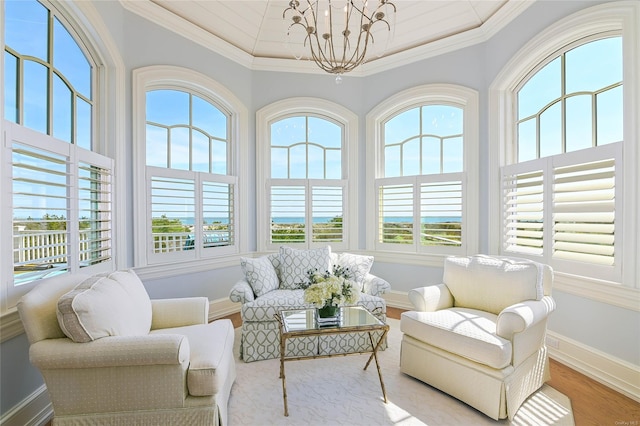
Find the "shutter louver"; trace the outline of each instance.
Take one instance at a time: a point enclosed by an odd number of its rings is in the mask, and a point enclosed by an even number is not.
[[[313,242],[343,242],[343,187],[321,186],[314,186],[312,189],[312,218],[313,216],[312,239]]]
[[[301,243],[305,242],[305,219],[306,191],[305,186],[271,186],[271,242],[275,244],[284,243]]]
[[[151,179],[151,200],[152,218],[151,229],[153,240],[153,253],[164,253],[177,252],[193,248],[194,241],[190,236],[189,229],[183,220],[188,219],[195,220],[195,184],[194,180],[154,176]]]
[[[111,186],[112,174],[110,169],[101,167],[80,161],[78,168],[78,191],[80,232],[80,268],[108,261],[112,256],[112,249],[111,245],[112,235],[111,225],[112,221],[111,194]]]
[[[378,230],[379,228],[379,241],[383,243],[413,244],[413,209],[414,185],[410,184],[402,184],[400,185],[392,185],[380,186],[379,191],[379,210],[380,212]]]
[[[421,244],[428,246],[460,246],[462,238],[462,181],[453,181],[451,182],[445,182],[423,183],[420,188],[421,194]]]
[[[614,264],[615,199],[615,159],[604,160],[563,167],[554,168],[553,220],[554,224],[553,243],[553,257],[563,259],[600,264],[610,266]]]
[[[232,184],[209,182],[202,182],[202,204],[203,226],[203,242],[202,247],[207,248],[231,245],[233,244],[234,231],[234,225],[233,221],[234,215],[233,209],[234,203],[233,195],[234,193]],[[211,223],[206,222],[211,219]]]
[[[12,151],[12,165],[13,229],[13,247],[14,285],[20,285],[57,272],[69,271],[69,235],[68,212],[69,200],[68,181],[69,177],[67,157],[24,145],[14,143]]]
[[[541,255],[543,251],[543,170],[538,170],[503,175],[502,181],[505,210],[505,250],[525,254]]]

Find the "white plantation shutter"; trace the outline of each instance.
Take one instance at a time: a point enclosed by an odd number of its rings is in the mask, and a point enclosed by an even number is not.
[[[379,247],[386,244],[397,244],[402,245],[414,243],[414,237],[413,233],[414,225],[414,217],[415,179],[411,179],[414,183],[398,184],[380,184],[384,181],[379,179],[378,192],[379,199],[378,234],[377,243]]]
[[[270,198],[271,214],[270,221],[271,225],[270,244],[278,244],[315,243],[319,246],[331,243],[333,248],[339,248],[344,242],[344,217],[346,201],[345,193],[346,187],[346,181],[340,180],[289,180],[290,184],[278,183],[271,186]]]
[[[80,161],[78,168],[78,186],[79,222],[80,226],[79,233],[80,251],[79,255],[80,267],[85,267],[112,260],[112,161],[107,159],[94,158],[88,161]]]
[[[69,258],[71,243],[69,236],[69,209],[71,195],[68,185],[70,177],[68,156],[59,154],[19,143],[12,143],[12,160],[13,236],[14,283],[19,285],[42,278],[57,271],[64,272],[70,269]]]
[[[502,171],[502,188],[504,207],[504,220],[505,226],[504,249],[509,252],[536,255],[543,255],[544,188],[543,183],[543,170],[539,168],[541,160],[504,167]]]
[[[298,221],[306,218],[306,189],[305,185],[277,185],[271,186],[270,199],[270,205],[271,209],[270,214],[270,243],[274,244],[289,243],[305,243],[305,224]]]
[[[619,280],[621,276],[621,245],[622,214],[621,180],[622,168],[622,143],[616,143],[502,167],[503,212],[504,216],[503,247],[505,252],[516,253],[537,258],[560,271],[574,271],[578,268],[582,275],[609,280]]]
[[[420,188],[421,232],[420,241],[423,246],[448,246],[459,247],[462,243],[463,184],[461,180],[448,181],[421,183]]]
[[[195,212],[195,180],[156,175],[150,177],[150,203],[151,213],[149,226],[151,230],[151,240],[152,254],[180,252],[184,250],[193,250],[195,239],[188,229],[185,229],[185,219],[197,220]]]
[[[13,286],[9,291],[13,297],[22,294],[16,287],[27,288],[30,282],[65,272],[76,272],[81,268],[95,268],[87,273],[99,272],[110,269],[113,258],[112,236],[112,180],[113,160],[109,158],[23,127],[9,124],[6,148],[10,149],[11,203],[13,218]],[[21,141],[36,140],[39,145]]]
[[[340,186],[326,186],[314,186],[311,188],[312,194],[312,216],[313,220],[312,233],[312,242],[337,243],[343,241],[344,197],[344,188]]]
[[[234,213],[234,201],[235,197],[234,193],[235,185],[230,183],[214,182],[204,181],[201,186],[202,190],[203,243],[202,247],[207,248],[233,245],[235,234]],[[203,223],[207,220],[213,220],[213,223]]]
[[[611,266],[615,264],[616,196],[616,157],[591,162],[554,168],[553,217],[554,228],[553,237],[553,257],[561,259]]]

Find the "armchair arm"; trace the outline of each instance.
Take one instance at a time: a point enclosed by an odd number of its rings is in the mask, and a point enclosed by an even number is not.
[[[255,296],[251,287],[249,283],[244,279],[240,279],[232,288],[229,297],[232,302],[238,302],[244,304],[251,301],[255,300]]]
[[[549,315],[555,308],[555,301],[549,296],[545,296],[540,300],[528,300],[510,306],[504,309],[498,316],[496,326],[496,334],[499,336],[509,340],[513,340],[513,336],[518,333],[521,333],[542,321],[546,320]]]
[[[439,284],[430,286],[422,287],[410,290],[408,296],[416,311],[427,311],[431,312],[452,307],[453,305],[453,297],[448,288],[445,284]]]
[[[66,338],[42,340],[31,345],[29,351],[30,361],[40,370],[79,368],[125,367],[148,365],[176,365],[183,364],[188,365],[190,357],[190,347],[187,339],[184,335],[170,334],[153,334],[144,336],[116,336],[103,338],[87,343],[76,343]]]
[[[375,275],[368,273],[365,277],[363,283],[363,293],[369,294],[375,296],[381,297],[385,293],[389,292],[392,286],[385,280]]]
[[[152,321],[151,330],[158,329],[169,328],[208,323],[209,302],[207,297],[191,297],[189,298],[163,299],[156,299],[152,300]]]

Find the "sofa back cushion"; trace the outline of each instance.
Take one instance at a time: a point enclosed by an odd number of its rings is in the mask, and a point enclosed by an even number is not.
[[[337,266],[348,269],[351,275],[350,279],[354,281],[359,291],[363,291],[365,278],[369,273],[374,261],[374,256],[361,255],[346,253],[331,253],[332,267]]]
[[[133,270],[127,271],[118,271],[111,274],[93,276],[86,279],[73,289],[59,298],[57,306],[57,317],[61,328],[65,335],[77,343],[83,343],[109,336],[132,336],[148,334],[151,327],[152,316],[151,301],[142,283]]]
[[[499,258],[480,255],[465,257],[450,257],[445,260],[443,281],[449,289],[454,299],[454,306],[476,309],[493,313],[497,315],[506,307],[525,300],[539,300],[543,297],[541,265],[524,259]]]
[[[259,297],[271,291],[279,288],[279,280],[275,269],[268,255],[257,258],[247,258],[241,257],[241,267],[245,275],[247,281],[251,287],[255,296]]]
[[[293,289],[300,288],[301,284],[307,283],[308,279],[308,271],[316,269],[320,272],[331,271],[331,249],[329,245],[318,249],[305,249],[301,250],[285,246],[280,246],[280,288],[285,289]]]

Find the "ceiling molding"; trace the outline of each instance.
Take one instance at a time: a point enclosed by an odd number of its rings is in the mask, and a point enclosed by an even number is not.
[[[252,68],[254,57],[220,38],[194,25],[188,21],[178,16],[148,0],[119,0],[122,5],[125,9],[184,37],[247,68]]]
[[[184,37],[251,70],[313,74],[326,74],[312,62],[303,60],[255,57],[179,16],[148,0],[119,0],[125,9]],[[493,15],[482,25],[473,29],[465,31],[410,49],[374,60],[349,73],[350,77],[363,77],[389,70],[471,46],[488,40],[534,3],[533,1],[515,0],[510,0]]]

